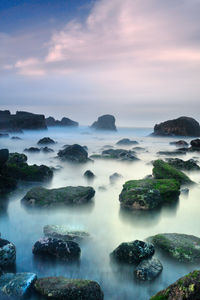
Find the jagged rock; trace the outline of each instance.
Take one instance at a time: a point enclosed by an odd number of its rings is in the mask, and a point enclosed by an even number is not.
[[[100,116],[97,121],[92,124],[91,127],[92,128],[96,129],[97,130],[110,130],[114,131],[118,130],[116,128],[115,121],[115,117],[111,115],[102,115],[104,116]]]
[[[0,238],[0,267],[4,267],[15,264],[16,259],[16,247],[10,242],[6,240]]]
[[[135,145],[139,143],[136,141],[131,140],[127,138],[125,138],[120,140],[115,144],[120,145],[128,145],[126,146],[131,145]]]
[[[174,158],[170,158],[168,159],[167,160],[168,164],[176,168],[176,169],[189,171],[196,170],[196,171],[200,170],[200,167],[198,165],[195,161],[196,160],[190,159],[186,161],[180,160],[182,159]]]
[[[45,227],[44,225],[43,231],[45,236],[48,237],[59,239],[64,241],[68,241],[71,240],[76,242],[80,242],[90,237],[89,233],[88,233],[84,231],[74,230],[70,230],[68,226],[66,225],[46,225]]]
[[[56,121],[53,117],[49,117],[45,119],[46,123],[46,124],[48,127],[55,126],[77,126],[79,125],[78,122],[76,122],[68,118],[64,117],[63,117],[61,121],[57,120]]]
[[[120,174],[118,173],[113,173],[113,174],[109,176],[110,183],[113,184],[118,180],[124,177]]]
[[[55,144],[55,141],[52,139],[48,137],[43,137],[45,138],[40,139],[37,144],[39,145],[48,144]]]
[[[163,267],[159,259],[152,257],[153,258],[143,260],[136,268],[134,272],[135,276],[138,280],[145,281],[149,281],[154,279],[162,272],[163,268]]]
[[[84,173],[84,177],[86,177],[88,179],[94,179],[95,176],[93,172],[89,170],[88,170]]]
[[[58,153],[58,157],[63,160],[79,163],[84,163],[88,161],[88,154],[86,150],[81,146],[77,144],[75,144],[70,146],[69,146],[64,149],[65,150],[60,150]]]

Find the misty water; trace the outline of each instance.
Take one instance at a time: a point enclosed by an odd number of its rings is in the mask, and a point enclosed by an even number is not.
[[[92,131],[86,127],[74,128],[52,128],[47,131],[26,131],[20,136],[23,140],[13,140],[6,138],[0,140],[0,148],[8,148],[10,152],[23,152],[24,148],[36,146],[39,139],[46,136],[53,138],[58,143],[50,147],[56,151],[52,153],[26,153],[29,164],[43,164],[57,168],[51,181],[43,184],[37,183],[48,188],[55,188],[67,186],[88,185],[93,186],[96,192],[93,202],[89,205],[78,207],[67,207],[63,209],[27,209],[21,205],[21,200],[31,185],[22,183],[18,186],[18,189],[0,201],[0,231],[2,237],[14,243],[17,249],[16,272],[35,272],[38,277],[53,276],[64,276],[70,278],[79,278],[95,280],[101,285],[105,300],[121,300],[148,299],[154,294],[195,268],[199,269],[199,265],[187,265],[176,263],[156,251],[156,256],[160,258],[163,265],[163,272],[155,281],[146,283],[134,281],[134,266],[120,266],[110,262],[109,254],[121,243],[138,239],[143,240],[149,236],[159,233],[174,232],[192,234],[200,237],[200,219],[199,214],[200,184],[191,188],[188,196],[180,195],[179,201],[155,211],[144,212],[140,211],[132,212],[120,209],[119,195],[124,182],[131,179],[141,179],[152,172],[152,166],[151,161],[157,157],[156,152],[160,150],[174,150],[174,146],[168,144],[174,138],[157,138],[148,136],[153,129],[137,128],[121,128],[115,133],[104,133]],[[40,260],[33,256],[32,249],[35,242],[43,236],[43,226],[48,225],[61,225],[65,224],[71,229],[76,229],[88,231],[92,237],[87,242],[81,243],[81,257],[79,263],[56,262],[52,260]],[[136,162],[123,162],[103,160],[97,160],[83,164],[73,164],[59,161],[56,157],[57,151],[67,144],[77,143],[88,147],[89,155],[102,152],[102,146],[109,145],[114,146],[119,139],[126,137],[138,141],[140,147],[144,147],[147,151],[140,151],[137,155],[140,160]],[[89,169],[97,176],[92,182],[88,182],[83,176],[84,172]],[[110,183],[109,176],[116,172],[124,176],[114,184]],[[196,172],[187,173],[191,179],[198,183],[200,182],[200,173]],[[197,156],[193,152],[180,157],[185,160]],[[132,147],[119,147],[131,150]],[[31,299],[38,299],[34,294]]]

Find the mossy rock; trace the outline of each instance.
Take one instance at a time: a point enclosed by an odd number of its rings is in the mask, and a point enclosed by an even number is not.
[[[198,165],[194,159],[190,159],[186,161],[176,158],[169,158],[168,160],[167,158],[167,163],[172,166],[179,170],[194,171],[199,171],[200,169],[199,165]]]
[[[159,292],[157,294],[150,298],[150,300],[199,300],[200,298],[200,270],[196,270],[179,279],[174,283],[168,287],[166,289]]]
[[[180,184],[189,184],[193,183],[190,179],[189,177],[179,170],[178,170],[169,164],[165,162],[162,160],[157,160],[153,162],[154,169],[153,167],[153,174],[156,179],[173,179],[177,180]]]
[[[127,182],[123,185],[123,189],[119,197],[119,201],[121,202],[121,206],[126,208],[133,209],[147,210],[155,208],[166,202],[171,202],[178,198],[180,191],[180,184],[176,180],[172,179],[144,179],[140,180],[132,180]]]
[[[153,243],[154,246],[175,259],[181,262],[193,263],[194,262],[200,262],[200,238],[196,237],[197,236],[183,234],[173,233],[166,233],[162,234],[158,234],[147,239],[149,242]]]

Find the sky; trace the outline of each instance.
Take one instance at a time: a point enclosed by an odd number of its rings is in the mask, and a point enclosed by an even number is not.
[[[120,126],[133,126],[148,127],[165,120],[187,115],[200,120],[200,0],[66,0],[0,0],[0,109],[10,109],[13,113],[17,110],[24,110],[53,116],[59,118],[66,116],[85,125],[92,123],[100,115],[109,113],[115,116]]]

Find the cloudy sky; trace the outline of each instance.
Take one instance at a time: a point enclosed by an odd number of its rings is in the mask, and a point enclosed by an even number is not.
[[[66,116],[78,121],[83,124],[88,124],[104,113],[110,113],[115,115],[120,126],[151,126],[159,121],[184,115],[193,116],[200,122],[200,0],[69,0],[0,0],[0,109],[23,110],[38,112],[57,117]]]

